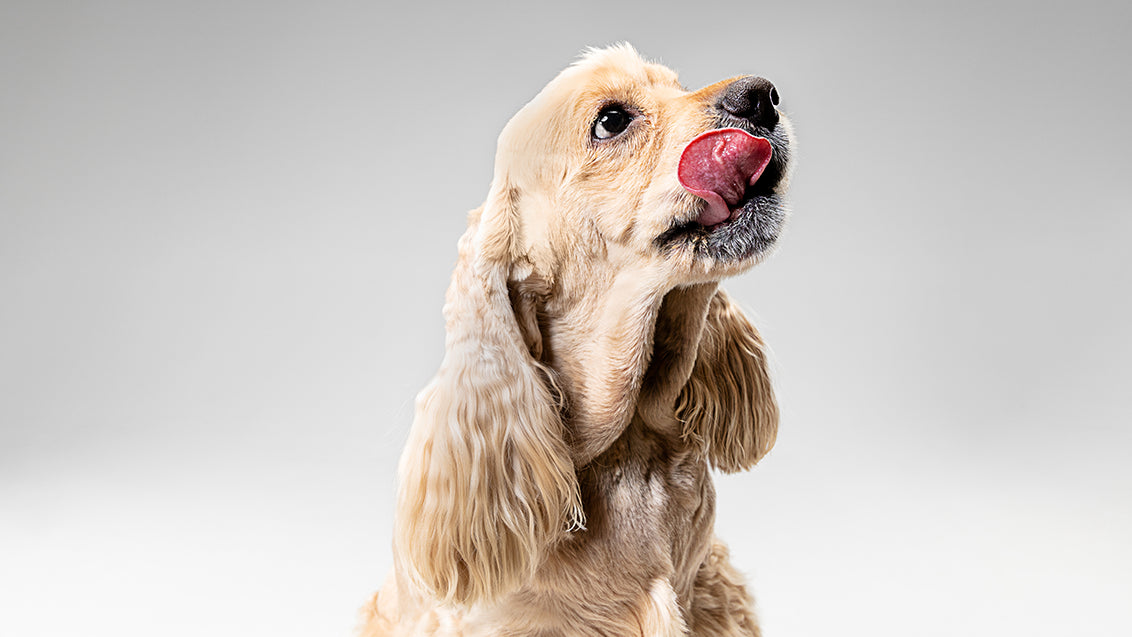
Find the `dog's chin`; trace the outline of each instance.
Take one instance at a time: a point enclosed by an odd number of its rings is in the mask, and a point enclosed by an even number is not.
[[[696,260],[709,260],[718,263],[736,265],[743,261],[756,260],[770,250],[777,240],[783,228],[787,214],[782,195],[775,193],[749,194],[733,209],[729,219],[713,226],[705,226],[696,220],[700,215],[698,211],[693,211],[691,220],[677,222],[654,241],[663,252],[678,251],[689,251]]]
[[[742,199],[732,208],[728,220],[707,227],[699,221],[707,204],[696,197],[696,204],[684,214],[677,215],[671,227],[655,239],[654,244],[664,253],[687,252],[697,261],[707,261],[723,267],[733,267],[756,262],[771,250],[783,230],[787,215],[784,196],[776,190],[782,179],[783,167],[773,162],[759,182],[748,188]]]

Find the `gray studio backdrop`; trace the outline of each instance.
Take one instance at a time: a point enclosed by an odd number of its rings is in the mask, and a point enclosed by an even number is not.
[[[1132,635],[1132,497],[1130,235],[1130,16],[1128,3],[657,3],[455,4],[9,1],[0,5],[0,635],[342,635],[351,629],[354,611],[387,573],[396,458],[411,420],[412,398],[439,364],[444,337],[440,308],[465,216],[487,193],[496,135],[510,115],[585,47],[623,40],[678,70],[689,88],[747,72],[772,78],[799,132],[800,156],[789,231],[772,261],[726,285],[754,314],[773,350],[784,417],[776,450],[751,473],[720,478],[719,533],[752,583],[768,635]]]

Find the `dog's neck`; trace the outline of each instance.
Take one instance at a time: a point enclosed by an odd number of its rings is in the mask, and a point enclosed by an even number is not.
[[[584,289],[569,289],[560,283],[547,285],[544,278],[532,277],[516,286],[513,296],[525,337],[534,355],[552,371],[559,389],[564,395],[566,423],[576,466],[582,467],[609,447],[624,432],[636,412],[648,426],[658,432],[679,436],[682,428],[674,413],[675,400],[692,372],[707,309],[718,283],[710,283],[674,288],[647,270],[626,268],[590,277],[564,277],[557,280],[584,281]]]

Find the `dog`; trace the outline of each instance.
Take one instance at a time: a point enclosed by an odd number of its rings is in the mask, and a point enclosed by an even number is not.
[[[779,110],[777,89],[766,79],[741,75],[691,93],[680,86],[676,74],[624,44],[590,51],[560,74],[510,120],[499,137],[493,180],[485,204],[470,213],[445,303],[446,353],[437,375],[417,397],[414,421],[399,466],[392,576],[363,610],[361,633],[364,637],[424,635],[645,636],[759,636],[751,595],[713,532],[715,499],[709,468],[731,473],[752,467],[775,443],[779,417],[762,337],[718,284],[721,279],[744,272],[767,257],[783,230],[794,143],[791,125]]]

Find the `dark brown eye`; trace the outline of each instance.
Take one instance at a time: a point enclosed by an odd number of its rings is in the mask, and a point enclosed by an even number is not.
[[[608,106],[601,110],[592,127],[592,138],[599,140],[604,140],[612,138],[624,132],[635,117],[620,106]]]

